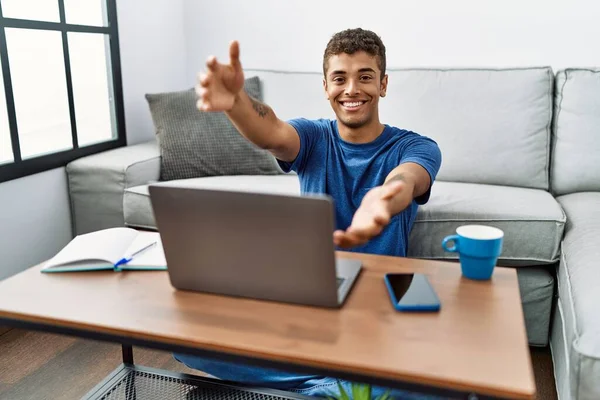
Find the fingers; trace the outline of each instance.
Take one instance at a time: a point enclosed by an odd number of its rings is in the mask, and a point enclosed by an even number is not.
[[[195,90],[198,97],[196,104],[196,108],[201,111],[208,112],[220,112],[230,110],[233,106],[234,98],[225,98],[214,93],[214,90],[210,88],[205,88],[200,85],[196,85]]]
[[[350,227],[348,227],[346,231],[338,230],[334,232],[334,243],[341,247],[352,247],[364,244],[373,238],[379,235],[389,223],[390,217],[383,214],[372,215],[372,216],[370,221],[353,221]]]
[[[201,99],[200,99],[196,102],[196,106],[198,110],[208,112],[206,111],[211,111],[211,109],[210,104]]]
[[[216,56],[210,56],[207,61],[206,64],[208,70],[212,72],[215,72],[217,68],[218,64]]]
[[[198,77],[198,83],[200,84],[195,87],[197,88],[202,87],[206,88],[211,83],[214,78],[212,75],[206,74],[199,74]]]
[[[360,239],[366,242],[372,238],[379,235],[382,231],[384,227],[384,224],[379,224],[374,221],[373,220],[373,224],[367,228],[359,228],[351,226],[345,231],[351,234],[355,237]]]
[[[201,111],[208,111],[208,105],[206,102],[208,99],[208,95],[207,88],[209,84],[211,79],[209,75],[205,74],[198,74],[198,83],[195,87],[195,92],[197,96],[198,100],[197,99],[196,105],[197,109]]]
[[[230,45],[229,51],[230,61],[230,65],[236,69],[241,69],[241,65],[239,57],[240,53],[239,44],[237,41],[232,41]],[[207,69],[212,72],[216,72],[216,71],[219,66],[216,56],[210,56],[207,60],[206,65]]]
[[[360,229],[349,227],[346,231],[340,230],[335,231],[333,236],[334,240],[334,243],[338,246],[347,248],[365,244],[374,237],[380,234],[385,226],[382,225],[375,225],[369,229]]]
[[[196,105],[197,109],[201,111],[228,111],[233,107],[236,93],[243,87],[243,72],[235,70],[237,68],[242,69],[239,60],[239,44],[233,41],[230,46],[230,53],[231,65],[227,65],[219,64],[215,56],[210,56],[206,62],[206,70],[204,74],[199,74],[195,91],[198,98]]]
[[[368,241],[352,233],[347,232],[339,230],[334,232],[333,236],[334,244],[342,248],[351,248],[363,244]]]
[[[339,246],[344,236],[344,231],[340,230],[336,230],[333,234],[333,240],[335,245],[338,246]]]
[[[240,53],[239,44],[237,41],[232,41],[230,45],[230,63],[233,67],[237,69],[241,68],[241,66],[239,58]]]
[[[206,88],[201,83],[195,86],[195,91],[198,98],[196,104],[197,110],[209,112],[213,110],[213,108],[210,101],[208,89]]]

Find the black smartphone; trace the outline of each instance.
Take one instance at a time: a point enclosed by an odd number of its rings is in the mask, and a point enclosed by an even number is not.
[[[417,273],[390,273],[385,275],[384,279],[394,308],[398,311],[438,311],[441,306],[439,299],[428,279],[426,275]]]

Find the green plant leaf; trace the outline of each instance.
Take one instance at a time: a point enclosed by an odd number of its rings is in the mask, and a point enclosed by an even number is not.
[[[339,381],[337,381],[337,384],[340,392],[340,396],[339,400],[351,400],[343,387]]]
[[[368,385],[360,384],[356,383],[352,383],[351,385],[352,391],[352,396],[353,400],[371,400],[370,397],[370,386]]]
[[[389,400],[391,399],[390,395],[390,391],[389,390],[380,396],[375,399],[377,400]]]
[[[351,383],[351,391],[352,397],[347,393],[341,383],[337,381],[338,390],[340,395],[332,393],[331,395],[326,396],[326,400],[372,400],[372,386],[367,384]],[[391,400],[389,389],[383,394],[377,397],[375,400]]]

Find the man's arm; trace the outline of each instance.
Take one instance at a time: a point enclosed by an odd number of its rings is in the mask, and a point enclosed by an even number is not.
[[[233,108],[225,113],[239,131],[249,140],[258,146],[271,152],[274,156],[283,161],[289,162],[293,162],[298,154],[300,149],[300,139],[295,129],[289,124],[277,118],[272,109],[267,105],[251,97],[243,90],[237,95]]]
[[[414,199],[424,194],[429,190],[431,179],[427,170],[418,164],[408,162],[400,165],[392,170],[388,175],[383,185],[373,188],[366,194],[354,216],[351,225],[346,231],[340,230],[334,232],[334,243],[339,246],[349,248],[364,244],[374,237],[380,234],[389,223],[392,217],[410,206]]]
[[[300,139],[294,128],[285,122],[278,119],[270,107],[252,98],[243,90],[244,80],[243,70],[239,58],[239,44],[235,41],[230,44],[230,63],[226,65],[218,63],[215,57],[210,57],[206,64],[207,72],[199,77],[199,81],[196,90],[198,97],[197,108],[202,111],[224,111],[241,134],[256,145],[269,151],[282,161],[293,162],[299,152],[300,146]]]
[[[407,208],[412,202],[416,198],[423,195],[428,191],[431,184],[431,179],[427,170],[420,165],[415,163],[408,162],[400,165],[392,170],[385,179],[384,186],[396,182],[402,182],[405,186],[400,192],[392,197],[389,201],[389,207],[391,216],[395,215]]]

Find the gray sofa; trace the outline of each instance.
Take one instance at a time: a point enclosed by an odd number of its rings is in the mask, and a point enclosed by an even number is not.
[[[436,140],[443,152],[443,163],[428,204],[421,207],[409,241],[409,256],[429,259],[454,260],[456,255],[441,250],[441,239],[466,222],[489,224],[505,230],[505,245],[498,265],[517,267],[528,338],[532,346],[552,346],[558,392],[561,399],[600,399],[600,294],[600,246],[600,70],[571,69],[556,72],[544,67],[515,69],[417,69],[389,70],[388,96],[380,101],[381,122],[419,132]],[[271,192],[300,193],[297,175],[203,177],[158,183],[161,163],[159,145],[152,141],[79,159],[69,164],[67,169],[75,233],[79,234],[107,227],[126,225],[153,229],[155,225],[148,194],[148,184],[245,189]],[[322,92],[321,74],[247,70],[246,76],[260,76],[265,102],[272,106],[280,118],[335,118]]]

